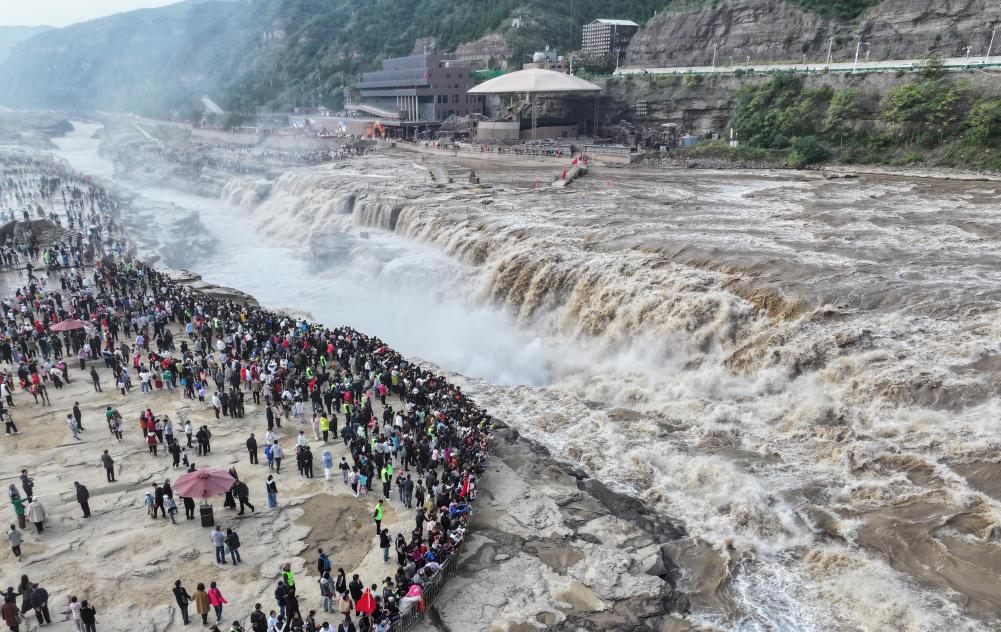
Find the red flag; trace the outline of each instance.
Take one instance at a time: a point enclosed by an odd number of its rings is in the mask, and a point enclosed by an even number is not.
[[[360,612],[371,615],[374,611],[376,607],[375,601],[371,594],[371,588],[366,588],[362,597],[358,601],[355,606],[357,611]]]
[[[467,475],[464,482],[463,486],[459,494],[459,497],[465,497],[468,492],[469,488],[469,476]]]

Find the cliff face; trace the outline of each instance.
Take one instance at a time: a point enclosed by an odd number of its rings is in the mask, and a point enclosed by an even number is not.
[[[474,68],[481,69],[500,67],[515,52],[501,33],[490,33],[476,40],[457,46],[454,55],[457,59],[464,61]]]
[[[721,67],[733,62],[805,61],[820,62],[825,60],[833,37],[832,53],[835,61],[849,61],[854,57],[856,43],[861,40],[869,44],[868,52],[872,60],[920,58],[933,54],[944,56],[964,56],[968,45],[974,57],[985,54],[991,35],[991,26],[1001,20],[1001,7],[989,0],[888,0],[871,9],[856,24],[823,18],[783,0],[724,0],[712,7],[657,14],[633,39],[627,51],[627,65],[653,67],[696,65],[710,65],[716,44],[716,64]]]
[[[971,56],[976,57],[985,55],[991,36],[991,28],[1001,20],[1001,5],[993,0],[889,0],[865,17],[854,33],[858,38],[871,43],[873,59],[888,59],[926,56],[931,53],[943,56],[966,56],[966,46],[971,46]],[[997,54],[1000,49],[996,47],[992,54]]]
[[[727,66],[732,56],[734,63],[750,60],[781,60],[802,57],[803,53],[819,48],[831,26],[829,21],[782,0],[725,0],[715,6],[702,9],[660,13],[635,35],[626,51],[627,66],[665,67],[669,66],[710,65],[713,57],[713,45],[717,44],[716,65]]]

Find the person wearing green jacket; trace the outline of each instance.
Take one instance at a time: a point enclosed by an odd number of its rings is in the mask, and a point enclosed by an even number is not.
[[[23,531],[26,527],[26,509],[23,501],[20,497],[12,499],[12,504],[18,521],[19,527]]]
[[[383,519],[384,511],[384,502],[381,498],[376,505],[374,509],[374,520],[375,524],[376,534],[381,534],[381,524]]]

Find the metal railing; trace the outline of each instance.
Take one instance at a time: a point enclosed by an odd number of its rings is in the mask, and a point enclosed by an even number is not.
[[[401,613],[400,618],[393,622],[390,628],[390,632],[407,632],[423,621],[443,590],[457,570],[463,544],[461,541],[450,557],[434,576],[422,588],[422,593],[420,599],[412,604],[406,612]]]

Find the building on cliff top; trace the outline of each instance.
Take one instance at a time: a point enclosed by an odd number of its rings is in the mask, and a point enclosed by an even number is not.
[[[633,36],[639,29],[639,25],[629,20],[605,19],[597,19],[583,26],[582,31],[582,48],[584,52],[598,55],[613,53],[619,54],[625,50]]]

